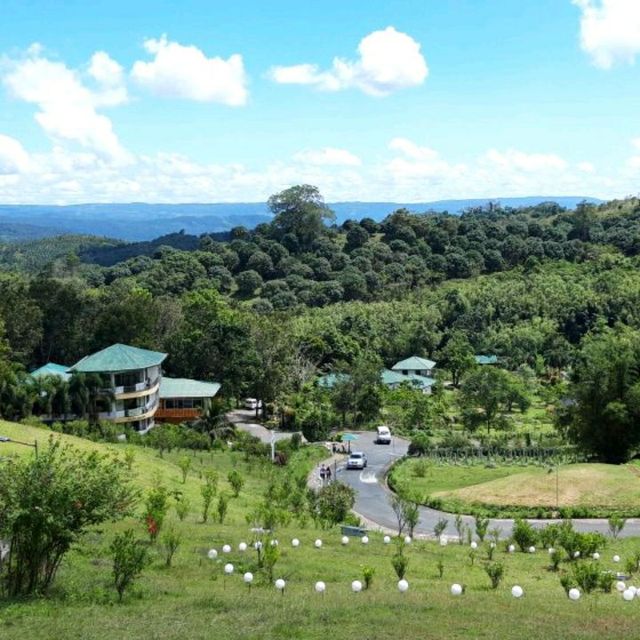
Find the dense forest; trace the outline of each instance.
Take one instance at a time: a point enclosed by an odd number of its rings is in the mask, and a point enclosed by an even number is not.
[[[273,220],[254,229],[234,228],[228,237],[176,235],[150,243],[75,242],[66,237],[23,245],[19,256],[5,250],[0,275],[0,315],[3,340],[0,377],[0,409],[4,417],[22,417],[34,407],[20,382],[30,368],[51,361],[69,365],[90,352],[118,342],[167,351],[166,372],[172,375],[219,380],[228,399],[249,395],[264,399],[266,409],[313,433],[322,432],[338,420],[374,421],[384,400],[379,383],[379,369],[412,354],[432,357],[456,384],[470,372],[473,353],[497,354],[504,368],[523,382],[529,374],[546,385],[558,385],[557,397],[569,396],[594,403],[587,415],[575,410],[557,414],[558,427],[566,437],[587,441],[585,422],[596,420],[626,434],[624,450],[609,457],[625,457],[640,441],[640,385],[637,390],[640,316],[640,200],[630,199],[599,205],[582,204],[570,212],[553,203],[510,210],[496,205],[466,211],[464,215],[393,213],[380,223],[368,218],[336,226],[316,187],[295,186],[269,198]],[[350,382],[326,399],[311,384],[320,372],[348,371]],[[588,383],[598,371],[598,399]],[[602,439],[588,443],[591,450],[602,452]],[[467,413],[464,423],[473,428],[473,413]],[[111,264],[109,253],[125,259]],[[569,375],[573,388],[562,385]]]

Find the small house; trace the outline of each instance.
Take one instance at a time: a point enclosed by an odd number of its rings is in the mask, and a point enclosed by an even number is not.
[[[434,361],[424,358],[416,356],[412,356],[393,365],[392,370],[405,376],[412,375],[427,377],[432,377],[434,369],[436,365]]]

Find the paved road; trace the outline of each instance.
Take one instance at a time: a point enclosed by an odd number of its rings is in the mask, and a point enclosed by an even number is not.
[[[392,445],[375,445],[375,433],[361,432],[357,441],[352,443],[352,450],[360,450],[366,453],[368,460],[368,466],[364,471],[348,470],[343,465],[337,464],[337,478],[356,489],[356,501],[354,510],[363,517],[381,528],[397,530],[397,521],[389,503],[390,492],[385,483],[386,471],[392,462],[407,453],[408,441],[394,437]],[[424,507],[420,507],[420,521],[414,532],[419,535],[433,535],[433,528],[440,518],[448,518],[448,526],[445,532],[448,536],[457,536],[454,521],[455,515]],[[609,528],[606,520],[596,519],[577,519],[573,521],[576,529],[580,531],[599,531],[606,534]],[[621,535],[626,537],[633,536],[640,536],[640,519],[629,519]],[[506,537],[511,531],[514,521],[507,519],[493,519],[490,524],[490,528],[498,527]],[[531,521],[536,526],[543,526],[553,520]],[[473,518],[463,517],[465,523],[473,525]]]
[[[262,425],[256,422],[255,414],[255,410],[238,409],[227,413],[227,419],[235,425],[237,429],[244,431],[260,439],[263,443],[270,444],[274,434],[276,441],[291,438],[292,432],[274,432],[266,428]]]

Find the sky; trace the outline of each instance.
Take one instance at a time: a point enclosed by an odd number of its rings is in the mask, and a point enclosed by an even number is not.
[[[640,175],[640,0],[323,0],[319,2],[244,0],[153,0],[3,0],[0,24],[0,203],[165,202],[263,202],[269,195],[296,183],[316,184],[328,201],[425,202],[439,199],[541,195],[575,195],[608,198],[637,194]]]

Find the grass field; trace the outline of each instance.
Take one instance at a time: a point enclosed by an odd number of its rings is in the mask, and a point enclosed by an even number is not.
[[[556,478],[556,467],[524,466],[498,466],[494,467],[443,465],[434,464],[418,459],[410,459],[395,467],[392,472],[392,483],[398,490],[420,497],[430,496],[453,502],[464,511],[464,504],[478,504],[539,507],[583,507],[637,512],[640,508],[640,469],[636,464],[612,465],[589,463],[560,465]]]
[[[160,547],[152,549],[152,562],[125,601],[119,605],[111,583],[111,564],[108,547],[115,531],[134,525],[142,538],[145,534],[143,524],[134,519],[94,529],[65,559],[50,597],[18,602],[0,601],[0,636],[1,640],[230,639],[312,639],[467,638],[555,638],[572,639],[636,637],[639,602],[625,603],[617,593],[584,596],[579,602],[568,601],[556,575],[548,570],[547,552],[507,554],[501,546],[493,558],[505,564],[504,582],[493,592],[483,568],[487,550],[479,549],[473,567],[469,558],[469,547],[451,544],[443,548],[432,542],[415,542],[407,547],[409,592],[400,595],[390,560],[395,546],[382,544],[381,535],[373,533],[367,546],[353,538],[346,548],[340,544],[340,529],[323,530],[293,526],[276,532],[282,554],[274,573],[288,582],[283,596],[257,570],[255,552],[239,553],[237,543],[253,541],[243,515],[257,501],[271,474],[283,472],[255,462],[248,465],[239,454],[224,452],[196,456],[197,464],[184,486],[173,454],[161,459],[151,450],[137,449],[134,467],[141,487],[148,487],[159,479],[173,487],[183,488],[193,502],[191,515],[181,524],[172,512],[170,519],[184,537],[171,568],[165,568]],[[199,468],[217,467],[222,480],[234,465],[250,478],[239,499],[231,501],[228,519],[224,525],[199,523]],[[602,552],[602,568],[616,569],[639,547],[640,540],[611,541]],[[361,579],[363,565],[376,568],[372,589],[359,594],[350,592],[351,580]],[[1,423],[0,434],[23,438],[44,437],[46,432]],[[205,553],[212,546],[220,550],[225,543],[231,544],[234,551],[211,562]],[[294,463],[308,469],[321,453],[308,450]],[[449,587],[454,581],[466,585],[466,593],[458,599],[449,595]],[[244,570],[256,574],[256,584],[250,591],[241,581]],[[514,583],[525,589],[525,597],[518,601],[509,594]],[[315,593],[312,586],[320,579],[328,585],[324,597]],[[227,561],[235,565],[235,575],[225,578],[222,568]],[[444,578],[438,578],[437,561],[444,563]],[[294,536],[303,542],[296,550],[289,543]],[[615,552],[623,557],[619,566],[611,561]],[[106,447],[81,440],[80,447]],[[322,549],[312,547],[316,537],[324,541]],[[0,453],[13,451],[10,445],[1,445]],[[26,447],[18,449],[21,455],[33,455]]]

